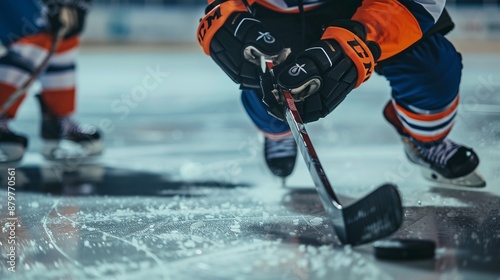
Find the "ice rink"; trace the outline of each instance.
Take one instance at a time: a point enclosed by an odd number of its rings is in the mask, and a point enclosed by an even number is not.
[[[428,182],[420,177],[419,170],[406,160],[399,138],[383,118],[381,111],[389,97],[390,89],[384,77],[376,76],[349,95],[345,102],[328,117],[307,126],[326,172],[336,191],[345,198],[359,198],[381,183],[389,181],[397,184],[403,197],[404,221],[401,228],[393,237],[432,239],[438,246],[435,259],[415,261],[382,261],[374,258],[371,244],[355,247],[341,247],[322,208],[309,174],[300,155],[294,172],[285,186],[266,169],[263,157],[262,140],[242,108],[238,89],[211,60],[195,47],[156,48],[148,51],[117,48],[84,48],[79,60],[78,77],[79,91],[77,120],[97,125],[105,132],[107,149],[102,158],[90,164],[77,162],[49,163],[39,156],[39,110],[31,94],[21,109],[13,128],[30,136],[29,152],[16,171],[16,273],[8,272],[8,257],[7,198],[4,168],[0,205],[2,256],[0,279],[284,279],[500,279],[500,89],[500,54],[464,53],[464,68],[461,89],[462,103],[456,125],[450,136],[453,140],[473,147],[481,158],[480,169],[488,184],[482,189],[448,187]]]

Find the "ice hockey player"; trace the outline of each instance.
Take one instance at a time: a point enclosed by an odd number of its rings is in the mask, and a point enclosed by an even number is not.
[[[259,65],[261,55],[274,62],[275,85],[291,92],[296,100],[296,105],[304,122],[312,122],[324,117],[334,110],[352,90],[368,80],[374,71],[384,76],[389,82],[392,89],[391,98],[383,110],[386,119],[392,124],[403,140],[406,154],[411,161],[423,167],[428,178],[437,181],[469,186],[484,186],[485,182],[476,172],[479,162],[477,154],[470,148],[453,142],[446,138],[452,128],[457,113],[462,65],[461,56],[444,36],[454,27],[445,7],[445,0],[313,0],[307,1],[243,0],[209,1],[205,15],[200,21],[197,32],[198,41],[203,49],[242,90],[241,98],[248,114],[255,124],[265,135],[265,156],[268,166],[275,175],[285,177],[293,171],[297,150],[289,129],[283,118],[281,106],[270,92],[269,75],[263,75]]]
[[[55,33],[62,30],[59,34],[63,37],[49,61],[44,71],[39,77],[42,89],[41,94],[37,96],[41,107],[41,136],[44,141],[42,153],[47,159],[53,160],[64,159],[70,157],[89,157],[100,154],[103,148],[101,133],[94,127],[85,127],[70,119],[75,109],[76,90],[75,85],[75,63],[79,41],[79,36],[83,29],[86,14],[90,6],[90,1],[66,0],[44,0],[42,4],[35,0],[24,1],[2,1],[0,5],[0,71],[0,105],[5,104],[9,99],[30,77],[48,54],[53,44]],[[0,163],[9,163],[21,161],[26,149],[28,141],[26,137],[14,133],[9,127],[9,123],[16,115],[17,111],[25,96],[25,92],[14,104],[5,110],[0,117]]]

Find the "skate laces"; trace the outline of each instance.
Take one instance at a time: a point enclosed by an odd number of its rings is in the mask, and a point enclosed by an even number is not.
[[[266,154],[268,159],[278,158],[291,157],[296,155],[297,149],[295,141],[293,137],[290,137],[283,140],[278,140],[278,141],[267,138],[266,145]]]
[[[91,134],[96,132],[95,128],[90,126],[81,125],[77,123],[69,117],[60,117],[55,121],[57,121],[60,128],[61,128],[61,132],[64,136],[76,134]]]
[[[457,152],[461,145],[456,144],[449,140],[445,138],[441,143],[437,144],[427,147],[420,145],[416,145],[417,149],[424,158],[431,162],[436,163],[442,166],[445,166],[450,158]]]

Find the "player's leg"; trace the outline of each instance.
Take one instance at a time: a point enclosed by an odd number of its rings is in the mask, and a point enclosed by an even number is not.
[[[13,43],[18,41],[27,36],[31,36],[39,33],[45,28],[41,7],[36,2],[28,1],[2,1],[0,12],[0,105],[4,105],[9,99],[30,77],[33,73],[37,64],[46,56],[47,52],[45,49],[32,49],[27,53],[21,53],[14,47]],[[16,117],[16,113],[25,96],[22,96],[0,116],[0,163],[13,162],[17,162],[21,160],[27,148],[27,138],[12,131],[9,126],[9,122]]]
[[[423,175],[432,180],[460,185],[475,186],[484,186],[484,182],[475,171],[479,163],[479,159],[477,155],[471,148],[452,142],[447,137],[453,126],[457,111],[459,100],[459,88],[462,66],[461,56],[447,39],[441,34],[436,33],[423,39],[418,43],[383,66],[379,72],[389,80],[392,88],[392,99],[385,108],[384,113],[385,117],[397,130],[402,137],[405,147],[405,152],[411,161],[423,167]]]
[[[83,126],[74,121],[71,117],[75,111],[76,92],[75,75],[76,66],[75,65],[79,44],[79,36],[75,35],[63,40],[50,60],[46,71],[41,75],[40,79],[42,86],[42,91],[38,98],[40,102],[42,114],[41,136],[45,143],[41,153],[48,159],[57,159],[67,157],[87,157],[102,154],[103,146],[101,134],[94,126]],[[68,141],[72,144],[75,144],[73,148],[63,143]]]
[[[15,91],[28,79],[34,70],[33,65],[15,52],[8,50],[0,59],[0,104],[4,104]],[[0,118],[0,163],[4,163],[19,162],[22,158],[27,148],[27,138],[14,132],[10,129],[9,124],[15,117],[18,109],[22,102],[25,96],[21,96]]]
[[[294,168],[297,155],[297,146],[289,128],[286,122],[280,120],[267,113],[267,107],[262,103],[260,95],[256,92],[252,90],[243,90],[241,94],[242,103],[248,115],[255,125],[264,135],[264,156],[267,164],[272,173],[280,177],[286,177],[290,175]]]
[[[86,16],[90,8],[89,0],[64,3],[45,1],[50,25],[48,29],[52,31],[57,30],[58,26],[66,26],[66,32],[64,38],[49,61],[47,69],[41,76],[42,92],[37,96],[41,107],[42,117],[41,134],[44,144],[42,151],[43,156],[48,159],[85,158],[101,154],[103,149],[102,137],[100,132],[93,126],[87,125],[83,126],[74,121],[71,117],[75,110],[76,93],[75,76],[75,65],[79,43],[79,37],[84,28]],[[71,16],[71,20],[62,17],[64,10]],[[32,38],[26,44],[37,44],[36,38]]]

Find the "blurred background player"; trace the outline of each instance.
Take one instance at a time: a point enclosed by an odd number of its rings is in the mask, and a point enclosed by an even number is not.
[[[197,34],[198,40],[203,49],[241,88],[243,104],[254,123],[265,135],[265,156],[268,166],[275,175],[285,177],[291,174],[295,164],[297,149],[287,124],[283,121],[282,108],[271,93],[274,84],[293,93],[298,109],[305,123],[315,121],[326,116],[342,102],[347,94],[367,80],[375,70],[387,78],[392,89],[391,99],[384,108],[384,115],[402,137],[406,154],[411,161],[423,167],[424,175],[431,180],[462,185],[479,187],[485,185],[484,180],[475,172],[480,160],[472,149],[453,142],[446,138],[453,126],[459,101],[459,88],[462,67],[461,56],[444,36],[454,26],[444,7],[445,0],[417,1],[398,0],[310,1],[280,1],[260,0],[250,1],[230,0],[225,1],[209,1],[205,17],[200,21]],[[276,83],[270,81],[271,77],[264,75],[261,81],[260,56],[273,60]]]
[[[79,41],[79,36],[83,29],[86,15],[90,7],[90,0],[45,0],[41,2],[33,0],[24,0],[20,1],[2,1],[0,5],[0,39],[4,49],[0,55],[0,105],[4,104],[31,76],[47,56],[54,43],[54,37],[57,33],[62,37],[44,70],[39,77],[43,91],[37,96],[39,101],[42,115],[41,128],[41,136],[44,141],[42,153],[47,159],[60,159],[70,157],[86,157],[101,154],[103,147],[101,136],[95,127],[85,127],[76,123],[70,117],[75,111],[76,88],[75,83],[75,63]],[[17,110],[25,97],[25,93],[0,116],[0,162],[16,162],[21,160],[26,150],[28,141],[25,137],[10,130],[9,121],[15,118]]]

